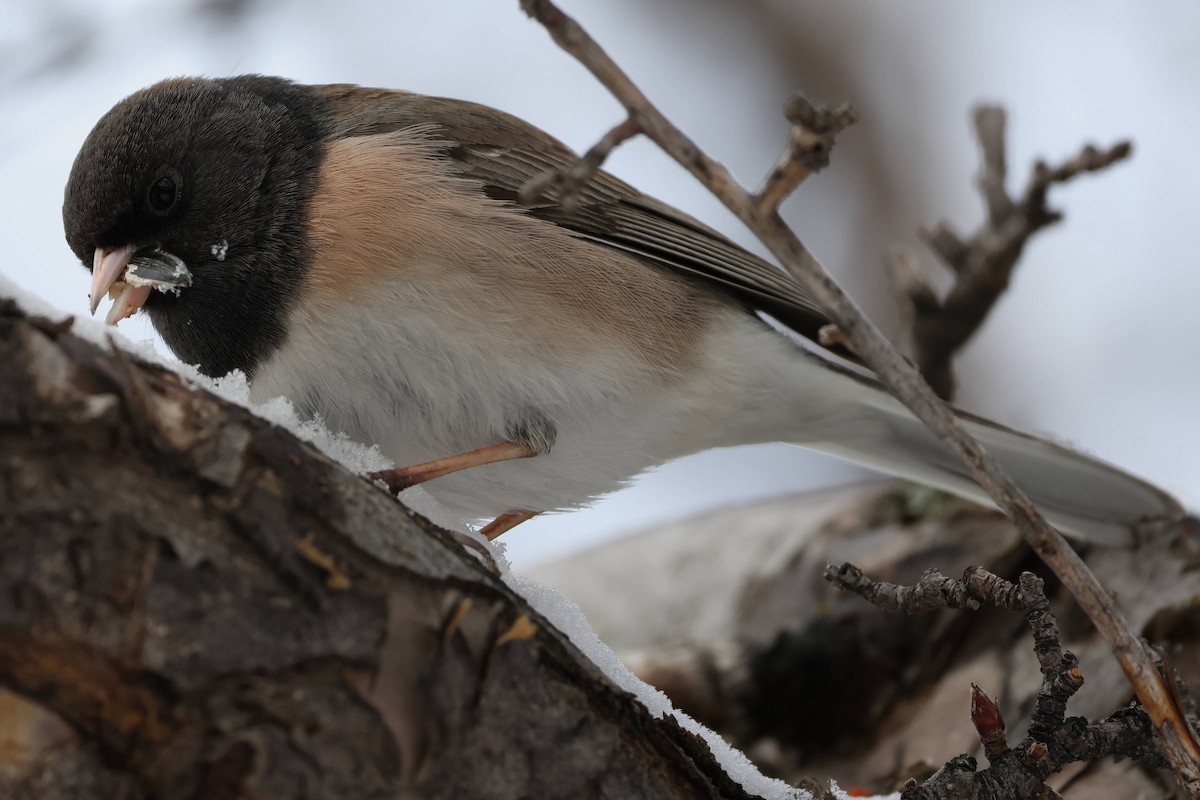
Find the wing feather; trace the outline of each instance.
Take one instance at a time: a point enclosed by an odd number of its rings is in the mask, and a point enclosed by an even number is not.
[[[811,339],[829,320],[802,288],[779,268],[741,248],[717,232],[684,213],[643,194],[603,170],[581,189],[576,208],[569,213],[561,207],[557,193],[551,190],[535,204],[520,206],[523,212],[565,228],[581,238],[623,251],[698,280],[776,318]],[[420,127],[447,144],[442,152],[460,175],[479,183],[482,192],[496,200],[517,204],[519,191],[531,178],[570,167],[578,157],[568,147],[539,129],[515,117],[472,103],[403,92],[336,85],[321,88],[336,111],[335,136],[378,135]]]

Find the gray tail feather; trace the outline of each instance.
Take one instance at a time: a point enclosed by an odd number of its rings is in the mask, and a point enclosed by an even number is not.
[[[1153,519],[1178,519],[1185,512],[1173,497],[1143,480],[1107,463],[1038,437],[1028,435],[978,417],[957,412],[971,434],[979,440],[1054,526],[1077,538],[1101,544],[1118,545],[1129,543],[1138,524]],[[989,505],[994,505],[956,460],[910,412],[867,378],[849,374],[845,376],[876,391],[854,393],[866,401],[840,416],[837,441],[807,441],[805,446]]]

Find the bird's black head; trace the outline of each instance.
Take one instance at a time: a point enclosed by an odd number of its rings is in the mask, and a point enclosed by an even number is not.
[[[173,79],[151,86],[121,101],[98,122],[76,157],[65,192],[63,215],[67,243],[86,266],[95,268],[93,287],[101,296],[120,276],[132,252],[153,246],[181,258],[192,275],[192,285],[176,294],[156,292],[139,296],[159,333],[181,359],[217,376],[237,367],[249,373],[284,340],[286,315],[309,264],[305,225],[328,125],[326,107],[313,90],[275,77],[247,76],[228,79]]]

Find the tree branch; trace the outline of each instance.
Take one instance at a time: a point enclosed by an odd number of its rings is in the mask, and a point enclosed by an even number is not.
[[[31,742],[29,753],[0,747],[0,795],[18,800],[46,797],[142,798],[329,797],[750,798],[713,757],[706,742],[681,728],[672,716],[655,720],[641,703],[615,686],[551,624],[442,530],[405,511],[393,498],[268,422],[118,350],[102,349],[72,334],[67,324],[26,317],[10,300],[0,302],[0,709],[21,709],[5,719],[5,741]]]
[[[1028,621],[1034,640],[1033,648],[1043,675],[1027,737],[1013,749],[1008,746],[1004,722],[994,702],[976,686],[972,686],[971,717],[991,766],[978,772],[974,759],[965,754],[952,760],[922,784],[911,780],[902,794],[903,800],[983,800],[987,798],[1026,800],[1054,796],[1044,781],[1067,764],[1113,756],[1133,758],[1148,766],[1161,767],[1168,763],[1154,746],[1154,732],[1144,711],[1136,706],[1121,710],[1094,726],[1082,718],[1066,718],[1066,704],[1084,683],[1075,655],[1063,651],[1059,630],[1041,579],[1025,571],[1015,585],[979,567],[967,568],[961,580],[952,580],[931,569],[913,587],[872,580],[851,564],[826,569],[826,579],[889,612],[920,613],[943,608],[976,610],[986,604],[1023,614]]]
[[[973,120],[981,151],[981,172],[976,182],[986,207],[986,222],[965,242],[944,221],[921,235],[956,278],[952,287],[941,300],[917,273],[914,260],[894,250],[887,265],[901,296],[906,302],[916,364],[933,389],[944,399],[952,398],[955,388],[951,359],[977,331],[1007,287],[1027,242],[1035,233],[1063,219],[1062,213],[1047,207],[1047,192],[1052,185],[1069,181],[1080,174],[1102,170],[1131,155],[1132,146],[1127,140],[1101,151],[1089,145],[1056,168],[1037,161],[1023,195],[1017,199],[1010,198],[1005,185],[1007,177],[1005,129],[1006,113],[1001,107],[983,106],[974,109]]]
[[[810,175],[828,165],[835,138],[840,132],[857,121],[857,114],[847,103],[834,110],[814,105],[804,97],[796,96],[785,106],[784,115],[792,125],[788,145],[756,194],[757,202],[765,208],[775,208]]]
[[[727,169],[707,155],[679,129],[669,122],[593,39],[579,25],[548,0],[520,0],[523,10],[545,27],[556,43],[579,61],[621,102],[642,131],[678,163],[685,167],[753,231],[785,268],[829,315],[856,352],[889,390],[929,427],[938,439],[965,465],[969,473],[1016,525],[1034,550],[1049,565],[1101,631],[1162,738],[1163,747],[1183,788],[1192,796],[1200,799],[1200,748],[1144,642],[1130,628],[1116,604],[1061,535],[1047,524],[1033,505],[977,441],[972,438],[947,407],[812,256],[771,205],[761,203],[737,183]]]

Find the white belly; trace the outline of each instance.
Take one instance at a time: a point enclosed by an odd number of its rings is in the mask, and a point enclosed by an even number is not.
[[[547,455],[469,469],[428,483],[425,488],[451,512],[472,520],[488,519],[513,509],[548,511],[575,508],[616,489],[638,473],[676,457],[717,446],[775,439],[769,407],[778,404],[778,387],[762,385],[762,375],[778,376],[781,354],[791,346],[744,313],[730,308],[710,325],[694,368],[680,376],[649,365],[611,339],[568,353],[525,340],[520,325],[465,319],[452,301],[402,283],[321,320],[299,310],[285,345],[258,369],[251,389],[255,402],[282,395],[292,400],[301,415],[319,415],[328,427],[366,444],[375,444],[399,465],[414,464],[506,440],[511,425],[533,410],[554,424],[557,439]]]

